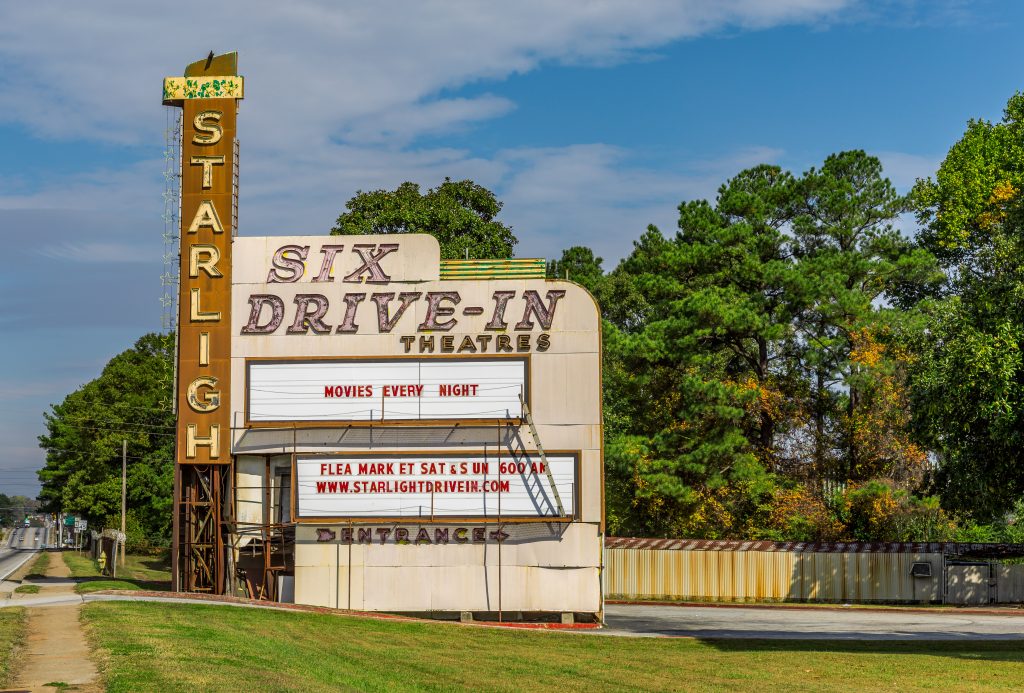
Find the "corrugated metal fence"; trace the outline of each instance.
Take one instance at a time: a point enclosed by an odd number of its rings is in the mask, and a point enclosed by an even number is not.
[[[1024,565],[1019,564],[998,566],[996,578],[997,586],[997,594],[996,601],[1004,603],[1024,603]]]
[[[724,601],[919,602],[944,602],[949,544],[915,544],[756,542],[703,541],[607,538],[605,560],[605,595],[611,599]],[[983,578],[986,590],[971,600],[1011,602],[1024,601],[1024,566],[1007,565],[992,564],[992,580],[986,563]]]

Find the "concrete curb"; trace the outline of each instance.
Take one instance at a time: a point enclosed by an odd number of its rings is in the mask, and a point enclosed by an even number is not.
[[[988,608],[947,606],[923,607],[894,605],[889,607],[831,604],[816,605],[792,603],[769,604],[761,603],[687,602],[667,601],[629,600],[606,600],[605,603],[611,605],[660,606],[719,609],[753,609],[778,610],[829,611],[887,613],[967,614],[1004,616],[1009,617],[1024,617],[1024,608],[1016,607]]]
[[[351,616],[381,620],[423,623],[446,623],[465,626],[551,630],[575,630],[600,628],[599,624],[580,623],[576,624],[503,622],[483,621],[466,622],[419,618],[378,612],[371,612],[296,604],[271,603],[235,597],[180,593],[170,596],[166,593],[104,590],[84,595],[84,601],[145,601],[188,604],[205,603],[216,605],[267,609],[281,611]]]
[[[71,604],[84,603],[83,595],[75,593],[64,594],[42,597],[28,597],[17,599],[10,599],[0,600],[0,608],[11,607],[18,607],[57,606]]]

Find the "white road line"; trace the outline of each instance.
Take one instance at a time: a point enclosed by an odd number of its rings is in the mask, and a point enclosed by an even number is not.
[[[21,568],[29,559],[38,554],[38,551],[32,551],[27,554],[26,557],[13,568],[6,573],[0,576],[0,581],[7,580],[5,579]]]

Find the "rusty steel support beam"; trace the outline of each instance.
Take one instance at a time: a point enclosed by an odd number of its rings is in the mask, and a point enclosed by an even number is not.
[[[181,535],[181,468],[175,464],[173,476],[172,532],[171,553],[171,591],[176,592],[181,591],[180,541]]]
[[[219,465],[204,466],[190,465],[180,467],[180,495],[178,501],[178,517],[180,532],[178,589],[182,591],[223,594],[227,586],[226,575],[226,558],[225,525],[222,521],[222,511],[226,498],[231,496],[230,479],[230,467]]]

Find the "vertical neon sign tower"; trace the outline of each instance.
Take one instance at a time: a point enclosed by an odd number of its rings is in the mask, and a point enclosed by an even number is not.
[[[230,389],[231,260],[232,240],[235,232],[236,130],[237,103],[243,97],[243,81],[237,72],[237,53],[215,56],[188,65],[183,76],[164,79],[162,102],[182,108],[180,278],[176,394],[177,419],[172,557],[174,589],[181,591],[223,593],[228,583],[229,543],[225,541],[225,512],[230,515],[232,467],[230,447],[230,409],[227,400]]]

